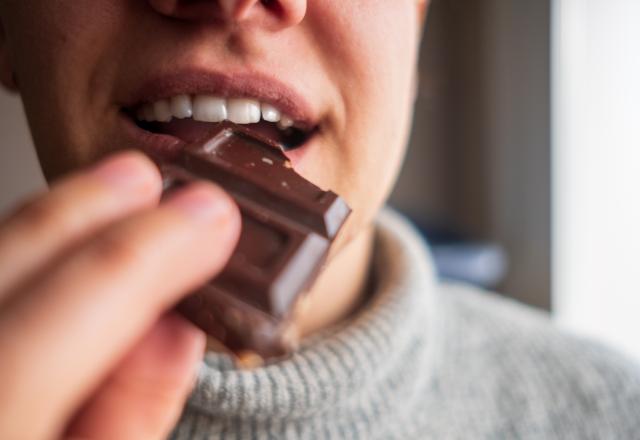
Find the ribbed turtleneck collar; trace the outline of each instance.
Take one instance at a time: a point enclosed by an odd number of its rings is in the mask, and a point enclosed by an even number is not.
[[[398,214],[386,210],[381,213],[377,222],[373,262],[376,281],[375,292],[369,303],[351,320],[307,339],[299,351],[287,360],[259,369],[246,371],[234,369],[226,356],[212,353],[207,355],[197,385],[173,438],[261,438],[263,433],[266,438],[319,438],[373,438],[381,434],[392,417],[403,417],[404,412],[418,396],[431,373],[433,344],[431,340],[435,330],[435,284],[432,263],[421,238]]]

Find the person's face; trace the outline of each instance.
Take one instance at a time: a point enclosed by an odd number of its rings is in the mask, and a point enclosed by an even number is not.
[[[185,93],[194,97],[206,94],[229,98],[252,98],[274,105],[295,118],[298,124],[317,129],[302,146],[288,153],[299,173],[323,188],[330,189],[343,196],[354,210],[347,235],[352,235],[370,221],[389,193],[404,153],[411,115],[414,74],[423,0],[221,0],[213,1],[159,0],[0,0],[0,77],[6,86],[19,89],[43,169],[49,179],[91,162],[113,150],[133,148],[173,150],[203,129],[203,125],[186,122],[153,125],[152,133],[138,128],[133,115],[143,104]]]

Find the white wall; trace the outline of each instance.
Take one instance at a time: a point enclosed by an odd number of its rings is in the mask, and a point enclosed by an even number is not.
[[[640,359],[640,0],[554,0],[554,183],[554,306],[558,322],[565,326],[597,337],[624,350]]]
[[[4,90],[0,90],[0,213],[4,212],[11,207],[24,196],[44,187],[44,181],[30,137],[20,101],[16,96],[7,94]]]

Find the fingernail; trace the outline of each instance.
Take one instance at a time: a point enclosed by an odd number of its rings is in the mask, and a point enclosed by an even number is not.
[[[197,220],[207,222],[216,221],[229,216],[230,212],[233,208],[232,202],[222,191],[209,184],[197,182],[192,184],[186,188],[175,193],[167,200],[167,204],[178,209]]]
[[[103,181],[110,186],[114,186],[123,189],[131,189],[152,188],[158,179],[153,175],[151,167],[144,167],[139,156],[128,153],[121,153],[100,163],[91,170],[92,175]]]

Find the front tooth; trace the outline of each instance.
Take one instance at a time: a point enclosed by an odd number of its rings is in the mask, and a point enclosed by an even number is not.
[[[193,100],[193,119],[198,121],[207,122],[220,122],[227,119],[227,104],[224,99],[217,97],[206,95],[198,95]]]
[[[261,106],[262,118],[266,121],[276,123],[280,121],[281,117],[281,112],[274,107],[268,104],[263,103]]]
[[[260,123],[261,114],[260,103],[257,101],[249,99],[229,99],[227,105],[228,115],[228,119],[232,122],[240,124]]]
[[[168,100],[160,100],[153,103],[153,108],[155,120],[162,122],[168,122],[171,120],[172,116],[170,105]]]
[[[294,123],[293,119],[285,115],[284,114],[278,124],[279,129],[287,129],[293,126],[295,124]]]
[[[188,95],[177,95],[179,96],[172,97],[170,103],[171,112],[174,117],[181,119],[190,118],[193,114],[193,107],[191,97]]]

